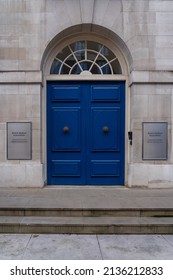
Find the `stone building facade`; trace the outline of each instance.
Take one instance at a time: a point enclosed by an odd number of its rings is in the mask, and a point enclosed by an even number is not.
[[[96,147],[97,152],[102,153],[100,163],[98,158],[91,158],[92,165],[91,169],[95,177],[100,173],[100,182],[106,185],[113,176],[114,171],[121,174],[122,180],[111,183],[117,185],[159,187],[173,187],[173,153],[172,149],[173,105],[173,0],[36,0],[0,0],[0,187],[7,187],[43,186],[57,183],[48,179],[48,172],[53,172],[53,176],[61,176],[60,184],[64,184],[70,173],[73,178],[80,175],[81,170],[90,170],[91,167],[79,166],[80,159],[71,157],[69,161],[66,157],[59,158],[59,154],[66,154],[65,148],[69,151],[68,145],[59,152],[61,143],[57,144],[57,158],[48,159],[49,147],[54,141],[53,137],[55,132],[49,129],[52,125],[51,113],[54,107],[59,108],[59,113],[64,108],[79,108],[79,104],[74,102],[69,96],[64,104],[63,96],[66,88],[81,88],[85,90],[86,86],[97,90],[102,87],[100,101],[101,106],[95,103],[90,104],[93,114],[97,114],[102,106],[107,119],[116,117],[118,105],[114,103],[114,98],[122,98],[120,90],[114,94],[113,89],[124,84],[124,105],[119,109],[124,113],[115,120],[124,118],[124,122],[120,128],[115,129],[120,137],[113,135],[110,146],[104,149]],[[27,140],[31,146],[31,158],[11,158],[8,154],[12,145],[12,154],[16,148],[20,151],[21,143],[10,143],[8,137],[9,129],[8,124],[31,123],[31,141]],[[63,88],[64,92],[58,91],[52,94],[58,99],[57,104],[48,105],[49,86]],[[109,154],[121,147],[122,151],[122,162],[119,166],[120,158],[109,158]],[[104,87],[109,88],[107,105],[111,99],[112,104],[105,108],[104,101],[106,97]],[[103,124],[103,134],[111,135],[111,125],[116,128],[116,122],[110,125],[110,131],[106,134],[109,127]],[[85,140],[81,140],[81,149],[91,149],[86,147]],[[63,122],[64,135],[68,135],[68,127]],[[59,116],[57,112],[56,119],[58,124],[63,115]],[[97,141],[96,137],[93,130],[91,138]],[[82,184],[95,184],[84,180]],[[93,92],[92,98],[97,99],[97,94]],[[74,91],[74,96],[80,95],[79,91]],[[129,132],[132,132],[132,140],[129,140]],[[110,150],[105,160],[106,149]],[[151,158],[144,155],[151,152]],[[104,172],[108,180],[104,182]],[[51,160],[57,163],[52,167]],[[117,147],[112,147],[117,140]],[[73,156],[75,148],[71,148]],[[74,120],[74,126],[79,122]],[[69,179],[66,184],[72,184]],[[103,166],[106,161],[108,167]],[[55,167],[54,171],[48,170]],[[86,156],[82,154],[82,160]],[[82,117],[81,122],[86,118]]]

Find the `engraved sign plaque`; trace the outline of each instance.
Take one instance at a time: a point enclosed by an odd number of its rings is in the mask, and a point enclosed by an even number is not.
[[[144,122],[143,125],[143,151],[142,156],[143,160],[166,160],[167,158],[167,140],[168,128],[168,124],[165,122]]]
[[[32,126],[31,122],[8,122],[7,125],[7,159],[12,160],[28,160],[32,159]]]

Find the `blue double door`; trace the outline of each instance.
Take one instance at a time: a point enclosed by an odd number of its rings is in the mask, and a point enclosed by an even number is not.
[[[48,185],[124,185],[124,168],[125,146],[124,142],[125,134],[125,86],[124,82],[49,82],[47,85],[47,171]]]

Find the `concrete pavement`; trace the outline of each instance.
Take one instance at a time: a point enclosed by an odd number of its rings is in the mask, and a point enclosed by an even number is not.
[[[155,260],[164,259],[173,259],[173,235],[155,234],[146,235],[122,234],[103,235],[95,234],[89,235],[61,234],[0,234],[0,259],[57,259],[62,260],[68,259],[73,260],[82,259],[86,260],[99,259],[109,260],[114,259],[140,259],[151,259]],[[0,188],[0,207],[5,208],[25,207],[48,208],[62,208],[71,209],[72,207],[76,209],[80,208],[84,209],[93,208],[121,209],[142,208],[150,210],[159,208],[168,209],[173,209],[173,188],[158,189],[136,188],[131,189],[123,187],[65,187],[61,186],[57,188],[49,187],[43,189],[35,188]]]
[[[27,259],[32,260],[95,260],[144,260],[142,259],[149,260],[173,260],[173,235],[66,235],[51,234],[47,235],[13,234],[0,234],[0,260],[23,260]]]
[[[105,187],[97,186],[63,186],[49,187],[44,188],[0,188],[0,208],[38,208],[36,209],[44,208],[53,209],[51,208],[72,209],[86,209],[91,208],[95,209],[99,208],[114,209],[124,208],[125,209],[141,208],[146,209],[158,209],[162,208],[173,209],[173,188],[152,189],[139,187],[137,188],[129,188],[121,186],[119,187],[103,186]]]

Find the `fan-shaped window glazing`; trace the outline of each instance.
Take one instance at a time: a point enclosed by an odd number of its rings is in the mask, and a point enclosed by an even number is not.
[[[98,74],[102,75],[111,74],[122,74],[121,66],[115,54],[108,48],[104,45],[93,41],[77,41],[77,42],[70,44],[61,50],[56,56],[53,62],[51,67],[50,74],[64,75],[64,74],[68,75],[85,74]]]

